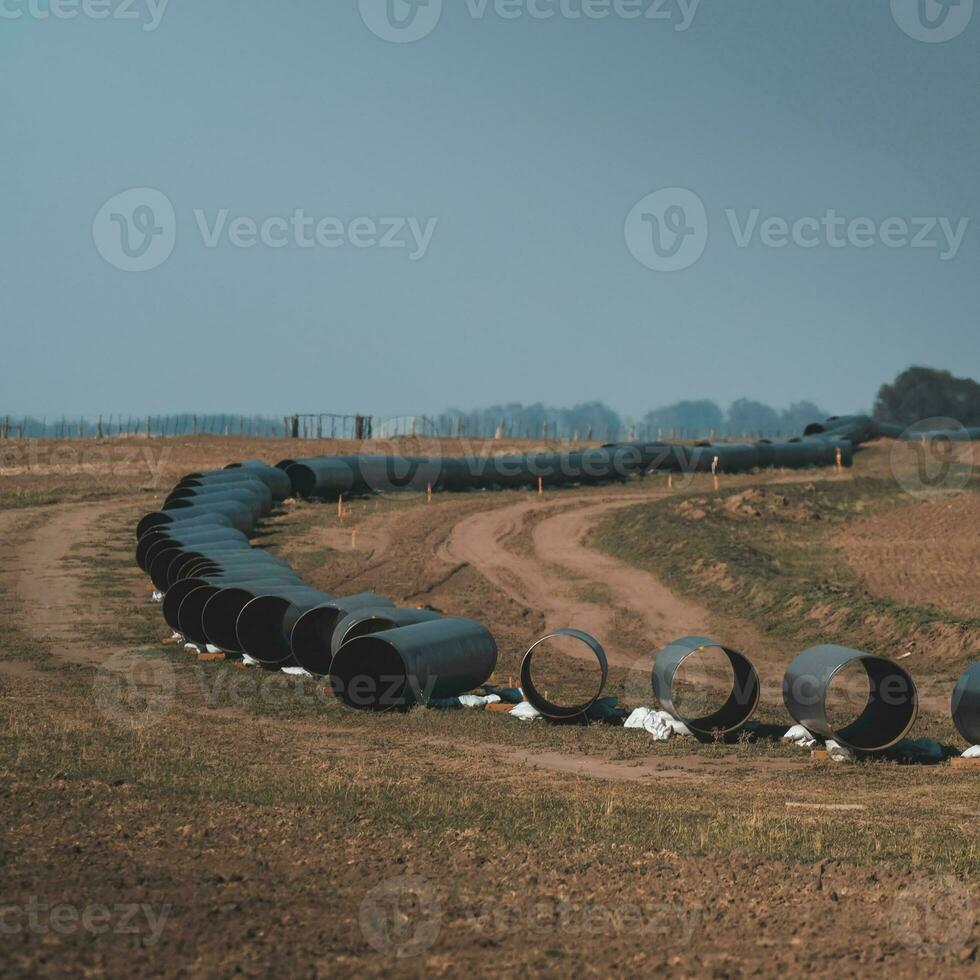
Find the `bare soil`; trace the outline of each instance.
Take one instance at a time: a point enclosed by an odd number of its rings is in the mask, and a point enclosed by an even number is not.
[[[0,966],[5,976],[110,975],[456,976],[469,970],[542,975],[642,970],[670,976],[866,976],[977,975],[980,781],[975,773],[878,762],[847,766],[820,764],[763,736],[734,745],[650,742],[646,734],[607,726],[555,727],[476,712],[367,716],[344,709],[312,685],[195,660],[161,642],[166,632],[132,558],[134,522],[165,490],[144,474],[29,472],[0,478],[0,631],[0,818],[3,822]],[[745,622],[719,616],[694,599],[676,596],[652,575],[590,549],[586,533],[609,510],[666,493],[663,481],[537,496],[512,493],[354,501],[342,524],[335,507],[296,503],[272,521],[262,544],[294,561],[316,585],[333,590],[374,591],[489,623],[501,648],[497,682],[516,674],[522,653],[544,630],[565,624],[595,631],[621,670],[681,633],[725,630],[775,671],[786,654]],[[168,474],[259,455],[272,459],[295,452],[295,444],[199,439],[169,445]],[[129,687],[120,656],[150,665],[163,697]],[[101,906],[109,911],[105,930],[50,916],[63,903],[83,917]],[[106,680],[124,682],[106,708]]]

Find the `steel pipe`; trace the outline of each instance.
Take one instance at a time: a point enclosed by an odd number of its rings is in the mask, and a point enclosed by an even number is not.
[[[568,720],[584,715],[600,699],[608,677],[608,662],[603,648],[595,638],[579,630],[566,628],[557,630],[537,640],[528,650],[523,658],[520,670],[521,687],[525,698],[539,713],[549,718],[559,720]],[[561,637],[567,637],[582,643],[590,649],[597,659],[600,669],[600,680],[594,695],[578,705],[566,706],[555,704],[544,697],[534,685],[531,674],[533,656],[539,646],[549,640]]]
[[[219,583],[210,582],[188,591],[181,602],[177,614],[177,630],[184,636],[200,645],[204,645],[210,642],[203,620],[205,610],[211,599],[222,591],[233,589],[243,590],[268,588],[274,583],[285,585],[296,584],[300,581],[296,575],[281,575],[254,579],[245,578],[225,580]]]
[[[857,751],[872,752],[885,750],[904,738],[914,724],[918,709],[918,696],[914,682],[909,674],[893,661],[836,645],[822,645],[805,650],[789,665],[783,680],[783,698],[787,710],[796,721],[811,732]],[[867,677],[869,689],[866,705],[857,719],[839,730],[828,722],[826,699],[831,682],[844,668],[856,664],[861,665]]]
[[[652,670],[652,686],[654,695],[666,711],[681,721],[697,736],[707,738],[726,735],[743,726],[752,716],[757,709],[761,693],[760,679],[754,666],[743,654],[710,638],[690,636],[675,641],[665,647],[656,655]],[[682,714],[675,703],[673,687],[677,672],[687,660],[710,649],[720,650],[726,657],[733,671],[733,687],[721,708],[704,716],[692,717]]]
[[[357,637],[344,644],[333,658],[330,670],[330,682],[338,698],[352,708],[380,711],[426,704],[431,700],[459,696],[487,682],[496,667],[497,646],[490,632],[483,625],[468,619],[445,618],[401,627],[386,632]]]
[[[224,501],[206,504],[196,504],[185,507],[175,507],[150,513],[144,516],[137,525],[136,534],[138,539],[148,531],[157,526],[181,523],[192,521],[200,523],[226,524],[248,534],[254,531],[256,521],[252,509],[238,502]],[[197,520],[204,517],[203,521]]]
[[[963,738],[971,745],[980,744],[980,663],[973,665],[960,679],[953,692],[951,703],[952,718],[955,726]]]
[[[363,608],[393,606],[389,599],[373,593],[366,593],[353,596],[334,599],[304,611],[293,621],[294,608],[287,612],[283,628],[289,629],[291,649],[296,662],[310,673],[322,675],[329,673],[331,658],[331,643],[334,630],[338,622],[352,611]]]
[[[323,605],[334,597],[307,586],[284,588],[276,586],[262,591],[243,607],[236,623],[236,633],[241,651],[266,666],[295,664],[290,643],[290,631],[285,628],[286,617],[292,608],[297,618],[304,611]]]
[[[370,607],[351,612],[338,621],[331,640],[331,654],[335,655],[338,650],[345,642],[358,636],[368,635],[400,627],[443,618],[439,613],[421,609],[392,607]]]

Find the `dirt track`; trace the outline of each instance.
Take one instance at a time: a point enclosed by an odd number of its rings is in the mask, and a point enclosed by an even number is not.
[[[509,547],[507,539],[519,531],[525,518],[541,508],[543,504],[531,501],[467,518],[455,526],[443,550],[449,559],[469,563],[502,591],[543,611],[548,630],[572,625],[603,639],[610,662],[629,667],[643,651],[622,648],[611,627],[612,611],[607,604],[587,602],[568,594],[569,576],[578,583],[597,584],[612,592],[614,605],[639,614],[648,626],[651,650],[683,635],[701,635],[708,631],[709,614],[703,608],[677,596],[649,574],[587,547],[582,540],[594,523],[606,512],[652,498],[650,494],[596,503],[587,499],[556,507],[556,512],[533,525],[533,556],[522,555]]]

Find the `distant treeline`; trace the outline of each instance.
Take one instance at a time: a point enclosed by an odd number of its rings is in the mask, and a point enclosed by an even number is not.
[[[594,401],[567,408],[511,403],[470,411],[450,409],[435,417],[322,414],[292,414],[285,416],[253,416],[230,414],[143,416],[109,415],[96,418],[51,418],[0,416],[0,438],[44,439],[142,436],[237,435],[271,438],[374,440],[411,436],[586,441],[782,437],[798,436],[809,423],[826,418],[831,413],[809,401],[800,401],[783,410],[743,397],[724,410],[713,400],[685,400],[652,410],[639,419],[622,416],[602,402]],[[966,426],[980,425],[980,383],[952,376],[949,372],[913,366],[879,389],[874,409],[876,419],[907,424],[934,418],[950,418]]]
[[[528,406],[515,403],[467,412],[454,409],[442,414],[436,422],[440,428],[458,429],[464,434],[481,438],[492,438],[497,434],[513,438],[539,438],[611,440],[628,439],[651,440],[659,438],[693,439],[711,437],[774,436],[799,434],[808,423],[826,418],[828,414],[811,402],[800,402],[783,411],[749,399],[738,399],[725,412],[711,400],[683,401],[654,410],[637,420],[622,416],[601,402],[592,402],[570,408],[548,407],[540,403]]]

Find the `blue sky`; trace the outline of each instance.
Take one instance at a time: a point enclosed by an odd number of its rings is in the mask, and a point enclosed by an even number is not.
[[[50,0],[0,0],[1,145],[0,313],[4,329],[0,410],[44,415],[188,411],[425,413],[511,401],[569,404],[598,398],[632,416],[677,399],[755,397],[782,407],[805,397],[842,413],[869,406],[877,386],[914,362],[980,377],[977,319],[980,308],[980,16],[969,2],[945,14],[937,0],[923,0],[928,26],[916,27],[918,0],[789,4],[781,0],[448,0],[415,11],[403,0],[390,0],[395,16],[427,36],[400,44],[378,36],[388,0],[209,1],[65,0],[51,17]],[[649,243],[681,243],[680,268],[664,271]]]

